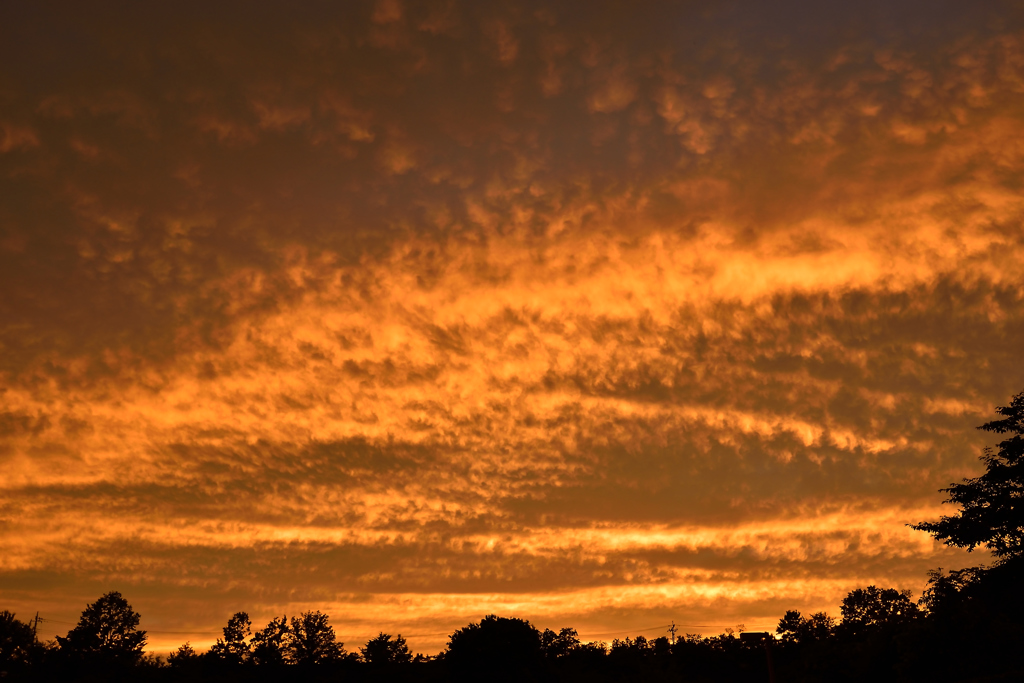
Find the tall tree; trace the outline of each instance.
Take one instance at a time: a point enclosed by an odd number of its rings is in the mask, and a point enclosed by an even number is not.
[[[337,642],[334,630],[328,623],[328,616],[318,611],[310,611],[291,619],[291,630],[289,640],[289,648],[292,661],[297,664],[318,664],[333,661],[339,659],[344,655],[343,644]]]
[[[930,533],[947,544],[972,550],[984,544],[1001,560],[1024,556],[1024,438],[1024,391],[1013,397],[1011,404],[995,409],[1004,418],[983,424],[978,429],[1011,436],[997,444],[998,452],[986,447],[981,458],[986,466],[986,472],[979,477],[965,480],[940,491],[950,494],[947,502],[959,505],[962,509],[957,515],[943,516],[938,522],[923,522],[910,526]]]
[[[246,612],[237,612],[229,620],[227,624],[223,629],[223,638],[219,638],[216,643],[210,650],[210,656],[235,664],[242,664],[249,660],[251,653],[250,647],[246,640],[251,632],[251,620]]]
[[[119,592],[114,591],[105,594],[83,611],[78,625],[64,637],[57,636],[57,642],[62,653],[73,658],[84,658],[122,664],[138,664],[143,655],[143,648],[147,639],[146,632],[138,630],[140,616]]]
[[[261,665],[278,665],[286,663],[288,638],[291,633],[286,616],[273,618],[265,628],[255,633],[252,638],[252,658],[255,663]]]
[[[16,666],[23,665],[27,663],[37,643],[31,626],[16,619],[14,613],[5,610],[0,613],[0,671],[5,671]]]

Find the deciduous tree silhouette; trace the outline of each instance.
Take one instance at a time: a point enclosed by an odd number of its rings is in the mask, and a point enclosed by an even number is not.
[[[557,633],[547,628],[541,635],[541,649],[546,659],[557,659],[566,656],[581,645],[576,629],[567,627],[562,629]]]
[[[279,665],[287,662],[287,650],[289,635],[291,633],[286,616],[273,618],[265,628],[255,633],[252,638],[251,642],[253,662],[260,665]]]
[[[938,522],[923,522],[910,526],[930,533],[948,545],[965,548],[971,551],[983,543],[1000,559],[1024,556],[1024,438],[1024,391],[1013,397],[1009,405],[997,408],[996,412],[1005,418],[981,425],[979,429],[995,433],[1013,435],[997,444],[998,452],[986,447],[981,459],[985,462],[987,471],[979,477],[965,480],[940,491],[950,494],[948,501],[962,507],[957,515],[943,516]]]
[[[114,591],[105,594],[83,611],[78,625],[64,637],[58,636],[56,640],[62,653],[72,659],[86,659],[97,663],[101,661],[114,664],[138,664],[142,658],[144,645],[147,639],[146,632],[137,630],[141,618],[119,592]]]
[[[303,665],[316,664],[334,661],[339,659],[344,655],[343,644],[337,642],[334,630],[328,623],[328,616],[318,611],[311,611],[292,618],[289,639],[289,647],[291,659],[294,663]]]
[[[368,641],[365,647],[360,650],[363,658],[367,663],[376,666],[392,664],[404,664],[413,660],[405,639],[400,634],[394,639],[388,634],[381,632],[378,636]]]
[[[541,643],[539,631],[529,622],[521,619],[498,617],[492,614],[487,616],[477,624],[471,624],[451,634],[445,657],[457,678],[464,680],[486,677],[492,679],[521,679],[526,673],[539,667],[541,660]]]
[[[37,646],[32,627],[16,619],[14,613],[5,610],[0,613],[0,672],[4,672],[16,667],[26,665]]]
[[[183,668],[196,666],[200,660],[200,656],[187,640],[185,643],[178,647],[178,649],[168,655],[168,664],[173,668]]]
[[[824,612],[818,612],[813,614],[808,618],[803,617],[799,611],[793,610],[788,610],[780,621],[776,631],[784,644],[795,643],[806,643],[822,641],[831,636],[836,625],[835,619]]]
[[[246,612],[237,612],[229,620],[227,624],[223,629],[223,638],[219,638],[216,643],[209,651],[210,656],[232,664],[242,664],[248,661],[251,655],[250,645],[246,641],[251,632],[251,620]]]
[[[928,612],[932,616],[943,617],[961,607],[963,600],[968,595],[968,589],[976,586],[984,578],[986,571],[981,567],[972,567],[945,573],[940,569],[930,571],[928,585],[919,602]]]
[[[842,621],[840,628],[846,633],[861,633],[883,625],[905,622],[919,615],[920,610],[912,600],[910,591],[899,591],[893,588],[881,589],[871,585],[866,588],[852,590],[843,601],[841,607]]]

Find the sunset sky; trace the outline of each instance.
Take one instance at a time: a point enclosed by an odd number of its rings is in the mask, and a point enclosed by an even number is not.
[[[905,525],[953,512],[938,489],[983,470],[977,457],[994,436],[974,430],[1024,387],[1024,5],[1016,2],[381,2],[1,3],[0,14],[0,609],[46,618],[39,636],[63,635],[102,592],[119,589],[141,615],[152,652],[165,653],[185,641],[208,648],[233,612],[247,610],[259,628],[275,615],[322,609],[350,651],[381,631],[406,635],[414,651],[438,653],[450,632],[489,613],[526,618],[541,628],[577,627],[583,640],[662,634],[672,620],[688,633],[773,629],[786,609],[837,612],[843,595],[870,583],[921,592],[929,569],[980,565],[990,555],[951,550]]]

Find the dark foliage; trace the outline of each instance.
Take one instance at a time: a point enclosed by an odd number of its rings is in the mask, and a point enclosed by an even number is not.
[[[575,650],[579,648],[581,644],[576,630],[572,628],[563,628],[557,633],[549,629],[540,634],[541,644],[541,650],[545,659],[552,660],[567,656]]]
[[[288,623],[287,617],[283,616],[271,620],[266,627],[253,635],[251,642],[251,659],[254,664],[274,666],[285,664],[289,657],[289,637],[291,633]]]
[[[102,596],[84,610],[77,626],[64,637],[57,637],[60,655],[70,663],[97,667],[110,666],[121,667],[135,665],[143,660],[143,648],[146,641],[146,632],[137,630],[141,617],[116,590]]]
[[[191,645],[189,641],[180,646],[177,650],[171,653],[168,658],[168,665],[173,668],[183,669],[196,668],[200,658],[200,656]]]
[[[833,635],[836,627],[836,619],[823,612],[814,613],[808,618],[804,618],[799,611],[788,610],[780,621],[776,631],[782,643],[787,645],[794,644],[800,644],[804,645],[826,640]]]
[[[369,640],[360,651],[364,661],[371,666],[382,666],[406,664],[412,661],[412,655],[405,640],[400,634],[394,639],[388,634],[381,632],[377,637]]]
[[[581,642],[574,628],[540,632],[528,621],[491,615],[452,633],[447,650],[435,658],[411,657],[404,639],[381,633],[361,647],[362,661],[344,653],[323,613],[309,612],[288,622],[281,616],[253,635],[246,646],[232,650],[252,653],[241,661],[197,652],[186,642],[162,665],[139,657],[131,667],[112,668],[92,660],[68,668],[58,648],[9,672],[9,681],[240,681],[266,682],[283,680],[421,683],[478,680],[497,681],[618,683],[627,681],[724,682],[768,681],[770,657],[779,681],[1019,681],[1024,673],[1017,650],[1024,633],[1016,617],[1024,607],[1019,588],[1024,560],[1010,560],[991,567],[933,574],[918,608],[904,591],[871,586],[852,591],[844,601],[842,621],[820,612],[806,618],[791,610],[780,619],[777,639],[744,638],[730,632],[709,638],[691,634],[672,642],[667,637],[617,639],[610,644]],[[236,613],[218,651],[239,640],[233,635],[244,631],[245,620]],[[297,623],[301,631],[299,640],[292,633]],[[24,642],[23,624],[15,629]]]
[[[300,665],[314,665],[334,662],[342,659],[344,655],[343,644],[337,642],[334,630],[328,623],[328,616],[318,611],[311,611],[292,618],[288,646],[291,662]]]
[[[216,643],[207,654],[228,664],[240,665],[247,662],[251,656],[250,644],[245,640],[251,634],[251,620],[246,612],[238,612],[229,619],[228,623],[223,629],[223,638],[218,639]]]
[[[31,663],[40,653],[40,648],[36,642],[32,627],[16,619],[14,613],[5,610],[0,612],[0,672],[18,671]]]
[[[888,626],[897,625],[915,618],[919,615],[919,609],[912,600],[910,591],[898,591],[892,588],[880,589],[872,585],[862,589],[854,589],[843,601],[841,607],[842,620],[837,629],[841,632],[853,635],[864,635]]]
[[[1024,553],[1024,436],[1024,392],[1013,397],[1009,405],[997,408],[997,412],[1005,418],[981,425],[979,429],[995,433],[1013,435],[998,444],[996,453],[987,447],[981,458],[986,465],[986,472],[980,476],[942,490],[950,495],[948,501],[962,507],[957,515],[944,516],[937,522],[922,522],[912,527],[930,533],[947,544],[972,550],[981,545],[987,546],[999,558],[1018,557]]]
[[[541,640],[540,633],[530,622],[520,619],[487,615],[480,623],[468,625],[452,634],[444,658],[456,680],[477,680],[483,678],[494,680],[518,680],[524,676],[531,677],[539,670],[542,660]]]

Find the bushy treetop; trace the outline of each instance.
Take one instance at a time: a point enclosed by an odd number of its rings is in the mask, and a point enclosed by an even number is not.
[[[1003,559],[1019,557],[1024,553],[1024,436],[1024,392],[1013,397],[1009,405],[997,408],[997,412],[1005,418],[981,425],[979,429],[995,433],[1013,435],[997,444],[996,452],[987,447],[981,457],[986,466],[986,472],[977,478],[968,479],[941,490],[949,495],[947,502],[958,504],[962,508],[958,514],[942,517],[938,522],[923,522],[910,526],[930,533],[948,545],[964,548],[970,551],[981,545],[988,547],[997,557]]]

